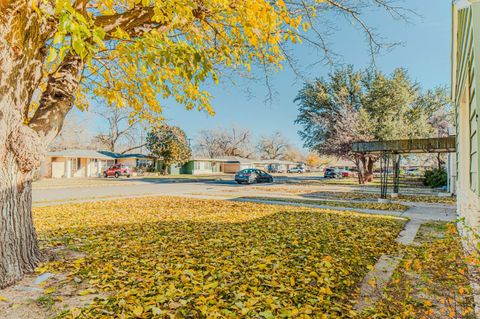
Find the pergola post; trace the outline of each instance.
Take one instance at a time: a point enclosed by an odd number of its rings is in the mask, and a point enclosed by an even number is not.
[[[381,188],[381,199],[385,200],[386,198],[387,200],[388,186],[388,173],[390,157],[390,153],[384,152],[380,158],[380,168]]]
[[[392,159],[393,163],[393,190],[392,197],[398,197],[399,192],[400,174],[400,169],[401,155],[399,154],[394,154]]]
[[[388,186],[388,175],[389,157],[393,154],[393,190],[392,197],[398,196],[399,188],[400,154],[438,153],[442,153],[455,152],[456,148],[456,137],[453,135],[446,137],[415,139],[392,140],[384,141],[356,142],[352,144],[352,152],[362,154],[376,154],[380,155],[381,176],[381,197],[378,201],[388,202],[387,198]]]

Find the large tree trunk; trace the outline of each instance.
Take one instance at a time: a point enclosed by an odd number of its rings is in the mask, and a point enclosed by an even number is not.
[[[31,6],[21,1],[7,1],[1,11],[0,24],[0,179],[0,288],[10,285],[27,273],[33,271],[39,260],[39,251],[31,213],[31,173],[40,164],[40,158],[43,148],[43,142],[35,132],[24,124],[25,119],[28,114],[33,93],[38,85],[42,75],[42,67],[45,50],[40,44],[42,29],[40,20],[31,15]]]
[[[368,157],[364,163],[365,170],[364,174],[364,178],[365,182],[372,182],[373,180],[373,170],[374,160],[370,157]]]
[[[363,168],[361,164],[362,162],[362,158],[364,158],[364,156],[362,155],[355,155],[354,159],[354,163],[356,167],[357,171],[357,176],[359,185],[360,184],[364,184],[365,182],[364,177],[364,173]]]
[[[17,165],[14,154],[7,151],[5,161],[0,168],[0,280],[0,289],[7,286],[22,278],[25,273],[33,272],[40,258],[40,254],[33,222],[31,209],[32,203],[32,198],[31,173],[22,173]]]
[[[0,19],[0,191],[0,288],[12,284],[26,273],[33,271],[39,260],[40,255],[31,212],[32,191],[31,184],[33,171],[40,166],[42,156],[48,145],[60,131],[65,116],[72,107],[74,93],[77,90],[84,62],[77,56],[68,54],[52,74],[48,76],[45,90],[41,93],[38,108],[32,108],[32,98],[43,78],[43,66],[46,54],[45,43],[55,32],[45,20],[47,15],[37,14],[30,2],[23,0],[12,0],[4,2],[0,1],[1,14]],[[42,6],[50,3],[42,1]]]

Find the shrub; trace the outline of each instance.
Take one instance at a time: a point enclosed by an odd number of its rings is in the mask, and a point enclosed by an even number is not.
[[[436,187],[441,187],[447,185],[448,174],[447,174],[446,170],[442,168],[443,169],[437,169],[429,170],[425,171],[424,176],[425,177],[424,184],[425,186]]]

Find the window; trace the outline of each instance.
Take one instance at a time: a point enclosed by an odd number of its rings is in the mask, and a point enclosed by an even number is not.
[[[74,158],[70,161],[72,162],[72,166],[71,168],[73,173],[74,173],[78,170],[79,166],[79,163],[78,158]]]

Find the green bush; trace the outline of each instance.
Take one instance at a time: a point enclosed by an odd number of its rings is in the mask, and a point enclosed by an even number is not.
[[[432,169],[434,170],[429,170],[425,171],[424,176],[424,184],[425,186],[436,187],[442,187],[446,185],[447,185],[448,174],[447,173],[445,169]]]

